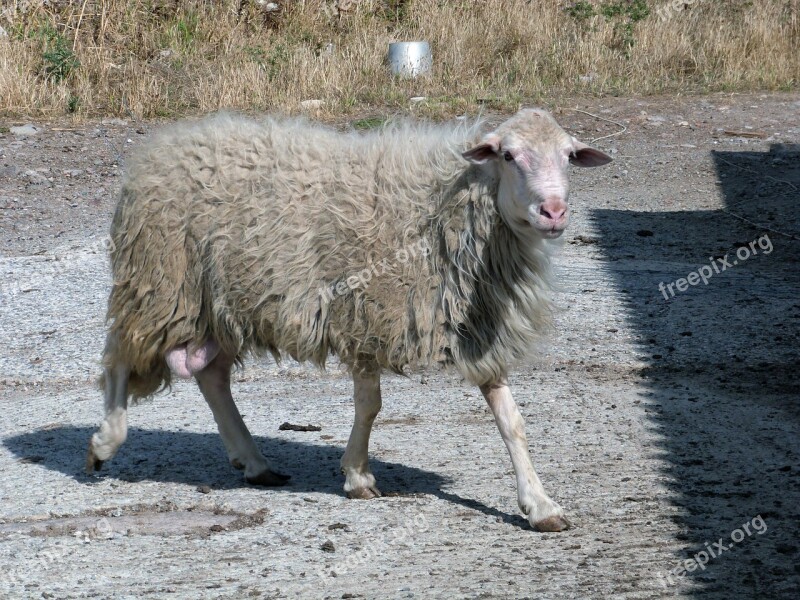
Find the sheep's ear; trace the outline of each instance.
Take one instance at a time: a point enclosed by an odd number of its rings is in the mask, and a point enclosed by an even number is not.
[[[582,167],[595,167],[607,164],[613,160],[610,156],[603,152],[580,142],[573,137],[573,150],[569,159],[571,164]]]
[[[484,164],[491,160],[497,159],[500,145],[500,139],[496,135],[489,134],[476,146],[462,153],[462,156],[469,162],[477,165]]]

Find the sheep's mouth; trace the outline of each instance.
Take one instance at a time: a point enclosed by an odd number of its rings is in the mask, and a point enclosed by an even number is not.
[[[551,223],[532,222],[524,219],[519,219],[519,222],[522,228],[527,228],[535,230],[537,234],[546,239],[556,239],[562,235],[567,226],[567,221],[566,219],[561,223],[555,225]]]
[[[555,239],[561,236],[564,232],[564,228],[559,229],[555,227],[547,230],[540,230],[539,232],[542,237],[546,239]]]

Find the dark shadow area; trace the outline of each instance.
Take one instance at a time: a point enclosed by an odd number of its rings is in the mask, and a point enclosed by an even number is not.
[[[178,483],[193,486],[206,485],[214,489],[249,487],[241,473],[229,465],[219,435],[215,433],[197,433],[129,428],[127,440],[113,460],[105,464],[97,475],[86,475],[83,464],[88,441],[96,429],[90,427],[65,426],[26,433],[7,438],[2,443],[21,459],[67,475],[79,482],[91,485],[98,477],[111,477],[128,482],[151,481]],[[283,493],[301,493],[320,492],[343,496],[344,475],[338,470],[343,448],[262,436],[254,436],[257,445],[277,470],[292,477],[286,486],[267,488]],[[385,462],[371,458],[370,465],[382,492],[388,496],[404,496],[416,494],[429,494],[452,503],[501,519],[506,523],[529,529],[528,521],[519,515],[510,515],[471,499],[467,499],[441,489],[449,481],[438,474],[396,463]]]
[[[643,375],[648,392],[647,410],[663,442],[654,451],[664,456],[671,502],[680,509],[673,519],[687,552],[660,570],[667,597],[685,577],[695,580],[692,594],[706,598],[800,598],[800,303],[800,146],[773,145],[769,152],[714,152],[713,157],[726,210],[655,212],[596,210],[592,215],[608,265],[627,304],[627,316],[641,338],[641,348],[649,365]],[[700,280],[693,285],[687,280],[684,291],[667,287],[694,272]],[[720,540],[728,549],[720,553],[717,544]],[[730,264],[721,269],[725,256]]]

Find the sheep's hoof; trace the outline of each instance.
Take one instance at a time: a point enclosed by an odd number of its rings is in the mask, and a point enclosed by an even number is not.
[[[96,471],[99,471],[102,467],[104,461],[99,459],[96,455],[92,446],[91,440],[90,439],[89,447],[87,455],[85,467],[87,474],[92,474]]]
[[[373,486],[365,487],[356,488],[345,493],[349,499],[359,499],[366,500],[371,499],[382,496],[382,494],[377,487]]]
[[[246,479],[247,483],[253,485],[273,487],[286,485],[291,476],[275,472],[268,469],[253,477],[247,477]]]
[[[564,531],[572,527],[571,523],[566,518],[562,516],[555,515],[541,520],[533,524],[533,528],[537,531],[542,532],[557,532]]]

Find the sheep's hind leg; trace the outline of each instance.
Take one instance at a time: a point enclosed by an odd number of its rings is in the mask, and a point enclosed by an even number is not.
[[[110,460],[127,438],[127,411],[129,368],[123,364],[117,364],[112,367],[105,369],[105,417],[99,428],[90,439],[86,462],[86,470],[90,473],[101,468],[104,461]],[[117,343],[115,334],[109,334],[104,355],[114,357]]]
[[[243,469],[246,481],[254,485],[277,486],[286,484],[290,477],[271,470],[266,460],[258,449],[233,400],[230,387],[231,370],[234,360],[220,352],[207,366],[195,374],[198,385],[212,412],[231,463],[235,468]]]
[[[505,380],[499,383],[481,386],[481,390],[493,413],[499,430],[510,454],[517,480],[519,506],[533,528],[540,531],[551,532],[566,530],[571,526],[564,515],[564,510],[547,495],[533,467],[524,430],[524,422]]]
[[[369,440],[373,423],[381,408],[380,371],[375,372],[353,372],[354,386],[355,416],[354,423],[346,449],[341,462],[341,468],[346,477],[344,489],[349,498],[362,499],[369,499],[381,496],[381,492],[377,489],[375,478],[369,469],[368,460],[368,450]]]

